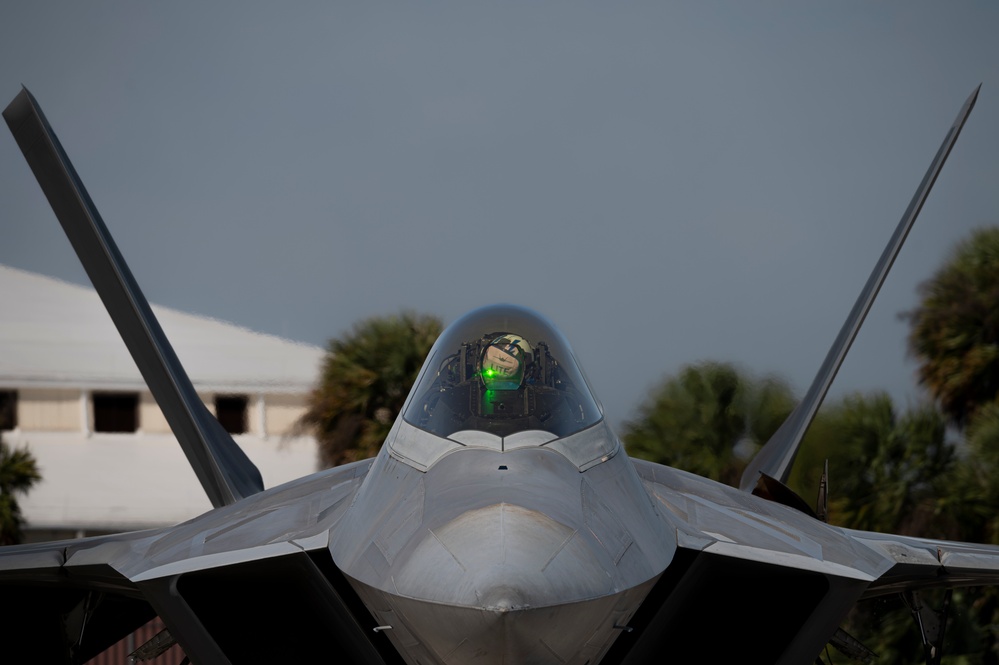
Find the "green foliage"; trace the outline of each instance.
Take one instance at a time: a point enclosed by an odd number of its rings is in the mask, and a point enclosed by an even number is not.
[[[999,228],[993,227],[979,230],[958,246],[950,258],[929,281],[920,286],[921,301],[917,309],[907,315],[910,321],[909,349],[919,363],[920,380],[952,421],[961,426],[966,425],[980,406],[995,402],[999,393],[999,308],[995,307],[999,299]]]
[[[953,501],[962,512],[962,522],[975,528],[967,536],[974,541],[999,545],[999,476],[999,405],[992,403],[980,408],[966,430],[967,455],[965,463],[960,466],[955,495]]]
[[[938,499],[950,491],[956,462],[954,445],[947,440],[944,419],[931,405],[918,406],[898,416],[889,396],[883,392],[850,395],[824,410],[806,440],[806,447],[815,443],[829,451],[831,485],[833,500],[830,508],[834,522],[851,528],[929,537],[955,537],[956,532],[950,515],[942,513]]]
[[[321,466],[328,467],[373,456],[377,453],[400,410],[432,345],[442,330],[442,322],[435,317],[404,313],[398,315],[372,318],[355,325],[351,333],[343,338],[330,340],[319,384],[310,396],[309,407],[300,424],[314,428],[319,444],[319,458]]]
[[[983,410],[975,432],[969,456],[961,459],[947,434],[945,417],[932,405],[919,405],[899,414],[886,392],[850,395],[825,406],[809,430],[792,475],[792,487],[807,486],[810,491],[800,496],[812,498],[825,458],[830,461],[830,522],[851,528],[935,538],[977,540],[999,539],[999,490],[991,481],[999,471],[999,407]],[[794,405],[785,384],[777,379],[754,380],[727,364],[706,362],[684,368],[677,376],[665,378],[633,421],[626,424],[623,437],[630,454],[731,483],[737,483],[748,456],[743,453],[768,440]],[[879,663],[923,663],[924,657],[919,633],[908,609],[897,595],[857,605],[843,627],[879,655]],[[947,634],[945,663],[992,662],[982,659],[994,643],[990,626],[997,624],[995,595],[968,590],[955,591]],[[923,591],[923,600],[937,608],[943,600],[942,590]],[[851,663],[845,656],[831,652],[830,663]]]
[[[968,445],[962,456],[947,435],[944,416],[931,405],[921,405],[898,414],[886,393],[853,394],[824,408],[805,439],[805,448],[815,446],[824,450],[830,461],[830,522],[851,528],[932,538],[995,543],[999,535],[999,488],[994,487],[999,469],[999,407],[982,408],[969,431]],[[924,663],[919,633],[909,611],[899,597],[891,596],[857,605],[843,627],[879,655],[878,663]],[[995,654],[995,628],[999,615],[999,598],[994,590],[960,589],[954,591],[944,648],[944,664],[994,662],[987,654]],[[939,589],[922,591],[923,601],[932,607],[941,607],[944,591]],[[832,663],[849,662],[845,657],[833,657]]]
[[[750,455],[771,436],[793,407],[790,391],[784,383],[772,377],[756,380],[726,363],[704,362],[684,367],[677,377],[666,377],[639,409],[638,418],[625,424],[622,438],[630,455],[689,471],[736,486]]]
[[[34,458],[27,449],[13,449],[0,438],[0,545],[8,545],[20,542],[22,535],[23,520],[17,500],[16,495],[25,493],[41,478]]]

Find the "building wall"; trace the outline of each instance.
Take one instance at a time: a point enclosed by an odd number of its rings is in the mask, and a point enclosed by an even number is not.
[[[18,391],[17,416],[18,428],[22,430],[47,431],[84,431],[83,419],[86,406],[81,400],[81,390],[63,389],[22,389]]]
[[[266,394],[264,398],[264,418],[267,435],[280,436],[287,434],[298,420],[306,411],[308,395],[302,394]]]
[[[86,663],[89,665],[117,665],[130,662],[129,655],[137,648],[143,645],[164,630],[165,626],[160,618],[157,617]],[[180,665],[185,662],[185,655],[179,645],[175,644],[166,651],[152,660],[157,665]]]
[[[17,426],[20,431],[61,432],[93,432],[94,419],[92,393],[75,389],[19,389],[17,399]],[[307,409],[308,394],[248,394],[247,409],[247,433],[260,437],[283,436],[290,434],[294,426]],[[138,432],[152,434],[166,434],[171,432],[165,416],[149,391],[139,392],[138,413]],[[210,392],[200,395],[208,410],[215,415],[215,395]]]
[[[151,393],[147,392],[140,393],[139,410],[139,429],[144,433],[168,433],[171,431],[166,419]]]

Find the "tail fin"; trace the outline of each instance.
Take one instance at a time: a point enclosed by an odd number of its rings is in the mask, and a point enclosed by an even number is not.
[[[226,505],[264,489],[259,471],[202,403],[72,165],[34,98],[26,88],[4,109],[3,116],[35,176],[145,380],[215,508]]]
[[[749,464],[740,481],[740,489],[751,492],[756,485],[761,473],[785,483],[800,445],[852,343],[867,314],[924,202],[975,104],[981,85],[979,85],[967,99],[946,136],[910,203],[842,327],[804,398]]]

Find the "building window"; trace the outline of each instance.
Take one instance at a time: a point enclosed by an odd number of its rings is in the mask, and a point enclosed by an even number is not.
[[[226,431],[231,434],[244,434],[247,430],[247,416],[248,398],[244,395],[220,395],[215,397],[215,411],[217,419]]]
[[[93,393],[94,417],[94,432],[136,432],[138,422],[138,393]]]
[[[0,431],[9,430],[14,430],[17,426],[17,391],[0,391]]]

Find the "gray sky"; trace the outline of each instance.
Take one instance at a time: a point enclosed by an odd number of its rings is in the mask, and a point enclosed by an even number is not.
[[[905,352],[906,325],[897,316],[916,305],[916,288],[972,228],[999,222],[999,4],[905,2],[357,3],[14,2],[0,11],[0,106],[26,85],[37,96],[150,301],[319,345],[365,317],[412,309],[452,320],[479,305],[509,301],[542,311],[568,336],[612,422],[620,423],[663,375],[698,359],[731,360],[756,373],[776,372],[804,392],[965,97],[981,81],[982,97],[832,389],[834,393],[885,388],[904,406],[919,396]],[[85,284],[87,279],[7,130],[0,131],[0,262]]]

